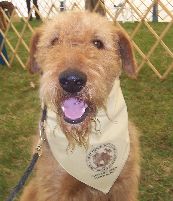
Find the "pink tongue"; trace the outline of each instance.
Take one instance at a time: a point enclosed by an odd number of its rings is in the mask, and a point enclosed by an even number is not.
[[[62,105],[62,109],[64,113],[65,117],[69,118],[70,119],[75,120],[79,118],[84,114],[87,107],[87,104],[85,102],[75,98],[70,98],[66,100],[65,100]]]

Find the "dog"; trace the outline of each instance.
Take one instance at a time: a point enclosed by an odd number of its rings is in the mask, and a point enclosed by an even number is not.
[[[6,1],[1,1],[0,4],[0,8],[2,8],[5,12],[6,10],[6,13],[8,17],[12,16],[13,10],[15,9],[14,5],[10,2]]]
[[[7,27],[7,22],[5,18],[2,10],[1,9],[0,7],[0,29],[5,32],[5,31]]]
[[[100,0],[98,4],[98,1],[97,0],[89,1],[90,0],[85,0],[85,9],[90,11],[93,12],[94,11],[104,16],[106,15],[106,10],[104,9],[104,5],[105,5],[104,1]]]
[[[24,191],[21,197],[21,201],[133,201],[137,200],[139,177],[140,172],[139,161],[139,149],[138,136],[135,127],[128,119],[126,105],[120,87],[119,79],[122,69],[132,78],[136,78],[136,64],[130,41],[127,35],[122,31],[117,29],[115,25],[96,13],[82,12],[65,12],[58,15],[58,17],[49,21],[36,30],[31,42],[29,61],[29,69],[31,73],[40,73],[40,98],[43,105],[46,105],[47,111],[47,117],[45,125],[46,138],[42,148],[42,155],[37,163],[36,174]]]

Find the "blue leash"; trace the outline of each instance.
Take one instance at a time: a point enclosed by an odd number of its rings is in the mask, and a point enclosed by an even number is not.
[[[15,187],[14,187],[6,200],[7,201],[13,201],[17,194],[18,194],[25,184],[27,180],[31,174],[38,160],[41,155],[40,153],[41,149],[42,143],[45,139],[46,138],[43,138],[45,134],[45,132],[44,123],[46,119],[47,109],[45,105],[42,111],[42,116],[40,122],[40,141],[36,148],[36,153],[34,153],[32,159],[30,163],[26,169],[23,175]]]
[[[31,173],[39,157],[39,154],[37,153],[36,152],[33,156],[33,157],[29,165],[25,171],[23,175],[18,183],[12,190],[9,196],[6,200],[7,201],[12,201],[16,196],[21,189],[22,189]]]

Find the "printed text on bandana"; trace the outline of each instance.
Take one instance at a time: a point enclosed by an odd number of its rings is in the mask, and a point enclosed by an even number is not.
[[[114,145],[110,143],[105,143],[97,146],[93,146],[89,151],[86,158],[87,166],[94,172],[93,176],[95,180],[96,179],[102,178],[111,174],[114,173],[117,167],[115,167],[115,163],[117,156],[117,151],[115,145]]]

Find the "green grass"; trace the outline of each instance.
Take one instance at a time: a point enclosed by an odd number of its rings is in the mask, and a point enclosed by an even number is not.
[[[161,82],[146,64],[140,73],[137,81],[129,79],[123,74],[121,84],[128,107],[129,115],[141,132],[140,136],[141,148],[141,154],[142,158],[141,163],[140,200],[141,201],[173,201],[173,73],[171,73],[165,81]],[[29,75],[28,72],[21,68],[16,60],[14,59],[13,68],[9,69],[3,66],[0,66],[0,151],[0,201],[4,201],[10,190],[16,183],[22,174],[30,158],[30,152],[32,144],[32,137],[37,131],[38,120],[40,115],[40,107],[38,97],[38,77]],[[142,26],[139,34],[135,37],[135,41],[143,50],[146,53],[154,42],[154,38],[148,32],[144,26]],[[169,64],[171,60],[163,58],[163,52],[158,48],[152,58],[161,71],[165,71],[165,65]],[[164,40],[173,50],[173,37],[172,39],[173,26]],[[151,24],[158,34],[163,30],[166,24],[160,23],[158,24]],[[134,29],[135,23],[133,24],[124,24],[125,28],[130,32]],[[15,37],[12,30],[9,34],[10,41],[16,43]],[[26,59],[28,53],[23,51],[23,46],[18,52]],[[36,88],[29,87],[32,80],[36,84]],[[22,31],[22,23],[16,25],[17,29]],[[31,34],[27,32],[25,39],[27,43]],[[142,59],[137,54],[138,62]]]

